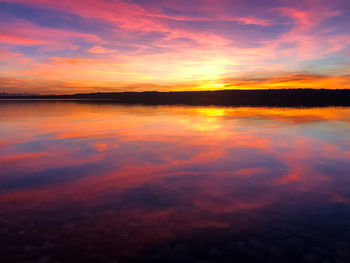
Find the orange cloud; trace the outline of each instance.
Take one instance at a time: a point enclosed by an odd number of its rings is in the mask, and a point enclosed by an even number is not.
[[[116,51],[112,49],[105,48],[101,46],[95,46],[91,48],[88,51],[92,53],[98,54],[115,53]]]
[[[268,89],[299,88],[305,88],[328,89],[350,89],[350,75],[333,76],[305,74],[292,74],[282,75],[284,74],[271,77],[267,77],[255,78],[254,77],[238,80],[240,79],[227,79],[221,82],[226,83],[224,88],[231,89],[229,88],[248,89]]]

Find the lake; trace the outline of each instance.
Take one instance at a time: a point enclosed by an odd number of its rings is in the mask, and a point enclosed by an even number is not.
[[[342,107],[311,108],[217,107],[119,105],[115,104],[66,101],[1,101],[0,109],[0,262],[189,262],[204,263],[227,262],[350,262],[350,108]]]

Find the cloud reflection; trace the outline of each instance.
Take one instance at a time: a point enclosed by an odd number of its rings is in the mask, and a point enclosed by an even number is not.
[[[54,213],[59,219],[67,213],[80,214],[72,208],[78,206],[88,214],[87,218],[95,217],[96,226],[102,227],[116,222],[133,233],[134,242],[152,244],[181,236],[188,230],[199,228],[230,228],[235,225],[244,228],[274,218],[262,211],[288,205],[295,211],[308,206],[310,200],[316,204],[323,205],[337,203],[349,204],[345,171],[349,171],[350,112],[348,108],[282,109],[277,108],[171,107],[162,106],[156,107],[105,105],[66,102],[58,103],[2,103],[0,107],[5,114],[0,116],[2,124],[0,150],[1,180],[0,201],[3,215],[14,220],[24,220],[37,217],[41,214]],[[79,231],[91,223],[85,217],[75,231]],[[141,226],[156,232],[151,238],[146,230],[141,230]],[[240,219],[243,214],[250,220]],[[24,211],[36,211],[37,215]],[[24,134],[20,141],[15,139]]]

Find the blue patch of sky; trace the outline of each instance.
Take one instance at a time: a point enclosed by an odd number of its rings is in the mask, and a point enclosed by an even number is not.
[[[300,66],[301,70],[308,70],[312,71],[316,73],[326,74],[326,75],[334,73],[338,73],[339,69],[342,69],[345,65],[349,63],[349,61],[347,57],[341,54],[343,52],[339,51],[337,55],[333,53],[331,57],[324,58],[320,59],[308,60],[302,62]]]
[[[104,21],[98,19],[86,18],[81,17],[77,15],[43,8],[32,7],[20,4],[8,3],[0,3],[0,17],[0,21],[5,19],[7,23],[10,17],[21,19],[26,19],[39,26],[45,27],[49,27],[59,29],[69,29],[81,32],[90,33],[107,31],[115,28],[115,25],[110,24]]]
[[[197,32],[204,32],[211,31],[227,39],[246,41],[244,44],[255,44],[260,41],[272,39],[277,37],[281,34],[284,33],[290,29],[290,26],[286,25],[274,25],[270,26],[250,25],[245,25],[241,23],[234,21],[171,21],[170,25],[176,28],[184,28],[194,30]]]

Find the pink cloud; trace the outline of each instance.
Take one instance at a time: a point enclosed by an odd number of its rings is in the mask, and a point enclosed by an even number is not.
[[[6,34],[0,34],[0,42],[3,43],[15,45],[38,45],[46,43],[46,42],[41,40],[18,36],[14,35]]]
[[[101,54],[115,53],[116,51],[116,50],[105,48],[101,46],[95,46],[93,47],[88,50],[90,53]]]
[[[77,45],[71,42],[72,39],[83,39],[83,40],[95,43],[102,43],[102,40],[96,35],[61,29],[50,28],[39,26],[24,20],[16,20],[9,24],[2,27],[2,32],[0,35],[0,42],[2,42],[13,45],[43,45],[54,48],[54,49],[61,48],[77,49]]]
[[[239,18],[234,18],[233,20],[246,25],[253,25],[268,26],[272,25],[272,22],[268,20],[252,17],[243,17]]]
[[[272,10],[277,12],[281,15],[285,15],[292,18],[293,19],[295,23],[295,27],[296,27],[300,30],[307,30],[315,26],[320,24],[323,21],[328,18],[338,16],[344,13],[340,10],[330,10],[323,8],[313,8],[309,10],[304,10],[296,9],[288,7],[279,7],[281,8],[276,8]]]

